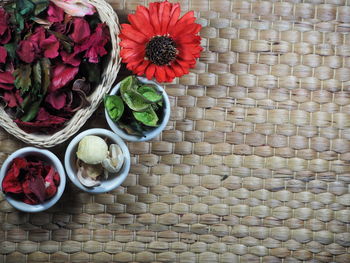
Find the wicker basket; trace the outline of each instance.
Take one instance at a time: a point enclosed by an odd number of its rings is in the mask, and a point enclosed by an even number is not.
[[[95,89],[93,93],[89,96],[90,106],[80,110],[65,124],[64,128],[51,135],[29,134],[22,130],[17,125],[7,114],[1,106],[0,108],[0,125],[9,133],[26,143],[39,147],[49,148],[57,145],[68,139],[78,131],[95,111],[102,100],[104,95],[110,90],[117,76],[120,66],[120,60],[119,53],[120,51],[118,33],[119,35],[119,23],[118,18],[112,7],[105,0],[89,0],[89,2],[95,6],[102,22],[105,22],[108,26],[110,31],[112,48],[110,55],[102,74],[101,82]]]

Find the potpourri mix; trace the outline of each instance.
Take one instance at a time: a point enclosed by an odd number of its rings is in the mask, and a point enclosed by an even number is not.
[[[107,25],[101,22],[95,8],[85,0],[16,0],[0,9],[0,100],[7,113],[12,117],[19,127],[29,133],[35,132],[44,133],[54,133],[59,129],[80,109],[89,105],[87,98],[93,91],[95,86],[100,81],[102,61],[110,49],[110,34]]]
[[[43,203],[53,197],[57,193],[57,189],[60,183],[60,177],[58,173],[52,165],[50,165],[35,157],[28,157],[26,158],[15,158],[12,162],[2,182],[2,189],[5,194],[7,194],[17,200],[23,201],[25,203],[33,205]]]

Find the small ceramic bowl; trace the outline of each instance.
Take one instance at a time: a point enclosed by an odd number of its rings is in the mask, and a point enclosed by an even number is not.
[[[112,132],[106,129],[94,128],[85,131],[77,135],[69,144],[66,150],[65,154],[65,158],[64,162],[68,177],[73,183],[75,185],[83,191],[95,194],[108,192],[116,188],[121,185],[126,178],[129,172],[130,168],[130,154],[128,149],[125,143],[119,136]],[[108,140],[114,143],[119,145],[124,155],[124,163],[121,169],[117,174],[108,176],[108,179],[102,179],[100,185],[95,187],[90,188],[85,186],[81,184],[76,175],[77,173],[77,169],[75,164],[77,159],[76,153],[77,151],[79,142],[87,135],[95,135],[104,138],[108,138]]]
[[[105,114],[109,127],[118,135],[122,138],[129,141],[148,141],[154,138],[160,134],[165,128],[169,120],[170,116],[171,108],[169,98],[164,90],[159,84],[155,82],[142,77],[137,77],[140,82],[147,84],[154,84],[158,90],[162,92],[164,105],[163,109],[164,109],[163,119],[159,126],[154,129],[145,132],[145,136],[141,137],[127,134],[123,129],[119,128],[118,124],[111,119],[106,109],[105,110]],[[111,90],[110,95],[115,95],[119,92],[121,82],[120,82]]]
[[[51,207],[59,200],[63,193],[65,188],[66,182],[66,178],[64,168],[62,164],[55,154],[49,151],[32,147],[26,147],[16,151],[9,156],[5,161],[2,166],[0,172],[0,188],[2,192],[2,182],[14,159],[19,157],[23,157],[34,156],[43,161],[51,165],[55,168],[58,173],[60,177],[60,183],[57,189],[57,193],[52,198],[41,204],[34,205],[30,205],[18,200],[13,198],[8,195],[4,194],[7,201],[14,207],[19,210],[30,213],[43,211]]]

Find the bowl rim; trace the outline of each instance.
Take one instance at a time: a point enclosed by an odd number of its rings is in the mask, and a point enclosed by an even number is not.
[[[57,156],[49,150],[32,147],[25,147],[15,151],[9,155],[2,165],[0,171],[0,190],[4,195],[6,200],[15,208],[21,211],[26,212],[34,213],[43,211],[50,208],[57,203],[57,202],[61,197],[65,189],[66,183],[66,177],[65,170],[61,162]],[[15,199],[3,192],[2,185],[3,180],[10,165],[15,158],[20,157],[30,156],[32,154],[36,154],[40,156],[44,156],[51,161],[52,165],[54,166],[60,177],[60,183],[57,189],[57,193],[53,197],[41,204],[31,205]]]
[[[64,161],[66,172],[71,182],[80,189],[84,191],[89,193],[96,194],[105,193],[113,190],[121,185],[124,181],[128,175],[130,170],[130,153],[127,146],[123,140],[116,134],[109,130],[101,128],[93,128],[84,131],[75,136],[70,142],[65,152]],[[99,187],[90,188],[83,186],[80,182],[76,177],[75,173],[70,163],[74,148],[76,147],[82,138],[89,135],[104,136],[108,137],[121,147],[122,150],[125,157],[123,167],[120,174],[118,175],[110,181],[109,180],[109,185],[105,185],[104,188]],[[118,181],[118,182],[113,184],[114,181]]]
[[[162,121],[158,127],[147,132],[146,133],[145,137],[139,137],[134,135],[130,135],[125,132],[120,128],[118,127],[117,123],[112,120],[109,115],[105,107],[105,117],[110,128],[118,135],[122,138],[128,141],[135,142],[139,142],[148,141],[153,139],[157,136],[164,130],[166,126],[169,121],[171,112],[171,107],[169,98],[166,92],[161,85],[153,80],[148,80],[147,78],[136,76],[138,79],[140,81],[147,84],[154,84],[158,90],[162,92],[164,103],[164,116]],[[119,91],[122,80],[117,83],[109,93],[109,95],[115,95]]]

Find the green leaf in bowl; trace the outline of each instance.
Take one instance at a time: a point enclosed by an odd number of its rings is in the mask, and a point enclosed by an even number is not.
[[[106,96],[104,100],[105,107],[108,113],[108,114],[113,121],[118,121],[121,117],[124,111],[124,104],[120,96],[114,95],[108,95],[110,96]]]
[[[149,104],[141,95],[134,91],[130,90],[128,91],[123,93],[123,92],[121,93],[124,101],[128,106],[128,107],[134,111],[138,111],[137,112],[146,110],[149,106]]]
[[[135,112],[134,110],[133,114],[136,120],[140,121],[142,123],[147,126],[156,127],[159,119],[152,107],[148,107],[145,111],[141,112]]]
[[[137,87],[137,81],[136,77],[132,76],[129,76],[127,77],[121,81],[120,86],[120,91],[122,95],[127,92],[133,90],[135,90],[135,87]]]
[[[151,85],[147,84],[138,88],[137,91],[139,93],[149,101],[155,103],[161,101],[162,97],[162,93],[158,91],[157,90],[156,88]]]

